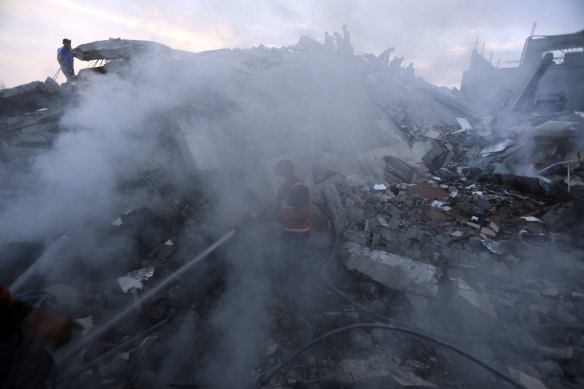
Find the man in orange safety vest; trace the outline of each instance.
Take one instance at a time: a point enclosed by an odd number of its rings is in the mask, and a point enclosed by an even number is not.
[[[292,270],[301,268],[304,247],[310,236],[311,228],[311,211],[312,205],[310,193],[306,184],[296,178],[294,164],[289,160],[285,159],[278,162],[275,167],[275,173],[281,178],[282,182],[277,198],[277,202],[279,209],[277,210],[278,218],[282,226],[281,261],[284,269]]]

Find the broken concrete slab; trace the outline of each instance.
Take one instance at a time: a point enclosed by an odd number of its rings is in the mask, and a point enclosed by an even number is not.
[[[344,239],[357,243],[361,245],[367,245],[370,239],[369,233],[362,231],[348,230],[344,230],[343,235]]]
[[[552,359],[563,360],[568,360],[572,358],[574,353],[573,347],[553,347],[542,345],[538,345],[536,348],[537,352],[547,357]]]
[[[466,282],[461,279],[457,279],[458,295],[463,298],[476,308],[480,310],[486,314],[491,318],[496,319],[497,315],[491,302],[487,294],[478,292],[471,287]]]
[[[442,167],[445,154],[445,152],[441,145],[435,140],[428,141],[429,148],[422,158],[422,160],[426,166],[430,169],[431,172],[439,169]]]
[[[437,296],[438,290],[437,280],[434,277],[438,270],[435,266],[395,254],[379,250],[372,250],[359,244],[352,242],[346,242],[343,247],[347,250],[347,257],[343,259],[345,266],[350,270],[355,270],[365,275],[389,288],[402,290],[427,296]]]
[[[386,173],[389,173],[390,177],[389,178],[395,177],[403,182],[411,182],[416,170],[403,161],[391,155],[383,156],[382,162],[382,166]],[[390,182],[396,182],[398,181],[390,180]]]
[[[547,389],[547,386],[540,380],[520,370],[508,366],[508,369],[512,376],[519,380],[520,383],[524,385],[528,389]]]
[[[55,88],[54,84],[48,81],[44,83],[40,81],[36,81],[30,83],[7,89],[0,90],[0,115],[30,112],[46,107],[47,100],[61,92],[59,88]]]
[[[97,41],[80,45],[73,49],[77,58],[84,61],[103,59],[111,60],[116,59],[129,59],[146,54],[150,54],[170,58],[172,54],[172,50],[167,46],[152,41],[132,40],[116,38],[118,39],[109,38],[109,40]]]
[[[472,128],[471,124],[470,124],[466,118],[458,118],[457,116],[456,120],[460,126],[461,128],[461,130],[471,130]]]
[[[492,154],[502,152],[514,143],[514,141],[508,138],[506,138],[492,145],[486,146],[481,149],[480,152],[481,157],[486,157]]]

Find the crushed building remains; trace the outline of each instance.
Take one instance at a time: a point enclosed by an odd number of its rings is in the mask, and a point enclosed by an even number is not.
[[[508,69],[495,69],[475,51],[459,92],[437,87],[413,75],[397,56],[390,62],[391,47],[380,55],[355,55],[346,28],[343,34],[326,34],[324,45],[305,36],[291,47],[184,53],[153,42],[114,39],[80,45],[76,50],[84,61],[107,60],[100,71],[80,71],[77,81],[59,85],[51,79],[0,91],[0,167],[2,208],[0,282],[17,294],[35,290],[27,298],[40,308],[82,318],[87,331],[55,356],[61,369],[59,388],[262,387],[299,388],[466,387],[580,388],[584,383],[584,223],[584,112],[584,95],[575,81],[561,88],[569,98],[560,111],[542,104],[544,94],[560,92],[554,80],[562,73],[570,81],[582,70],[579,50],[566,52],[563,64],[548,63],[524,109],[511,110],[511,99],[500,105],[502,85],[512,85],[509,95],[519,99],[547,51],[581,47],[583,33],[528,39],[517,78]],[[305,266],[289,288],[272,283],[279,231],[260,216],[277,188],[270,169],[283,155],[299,162],[299,174],[310,184],[315,216]],[[383,326],[415,329],[421,336],[388,330]],[[319,340],[319,336],[347,326],[351,328]],[[482,364],[452,350],[463,350]],[[508,77],[522,81],[507,84]]]
[[[584,30],[571,34],[548,36],[529,36],[525,42],[521,58],[517,67],[494,66],[481,55],[476,48],[472,51],[470,66],[463,74],[461,92],[474,101],[488,106],[491,110],[498,112],[503,107],[510,109],[534,110],[556,112],[566,110],[583,110],[584,88],[579,82],[572,81],[584,78]],[[566,96],[565,107],[557,101],[561,92]]]

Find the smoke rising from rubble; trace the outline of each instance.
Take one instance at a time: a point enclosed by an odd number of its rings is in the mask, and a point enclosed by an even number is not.
[[[429,168],[445,157],[444,141],[454,139],[448,150],[458,153],[468,146],[476,150],[468,164],[479,166],[482,140],[472,132],[458,135],[452,108],[456,100],[372,56],[354,56],[352,46],[326,47],[303,37],[295,47],[275,49],[226,50],[195,55],[174,52],[175,58],[152,55],[126,63],[110,63],[108,75],[87,75],[62,120],[59,136],[51,149],[41,153],[23,174],[35,187],[7,199],[0,212],[0,243],[40,241],[45,248],[34,265],[12,283],[13,292],[60,282],[74,284],[98,303],[84,305],[84,314],[94,308],[98,325],[125,308],[137,317],[104,334],[118,339],[128,336],[126,324],[140,326],[168,317],[168,327],[131,352],[132,363],[139,362],[134,382],[148,357],[156,378],[137,386],[165,387],[169,382],[192,382],[213,387],[244,387],[265,364],[276,364],[268,349],[279,348],[279,357],[313,337],[316,328],[331,327],[348,320],[361,323],[378,309],[396,319],[404,310],[413,325],[447,334],[493,334],[513,326],[537,324],[548,319],[538,306],[567,280],[578,286],[577,276],[547,269],[550,262],[566,262],[561,239],[549,246],[542,226],[527,226],[528,236],[519,231],[520,216],[547,205],[494,182],[480,169],[466,173],[457,158],[448,166],[458,173],[431,170],[433,174],[402,180],[399,187],[379,189],[370,185],[390,178],[379,173],[380,155],[391,154],[411,162],[430,155],[424,162]],[[261,210],[276,196],[273,164],[284,156],[296,162],[298,177],[312,184],[322,168],[340,172],[327,183],[332,191],[324,194],[323,183],[313,185],[315,197],[325,197],[334,221],[347,226],[344,238],[364,250],[351,266],[380,258],[368,256],[369,247],[395,252],[397,281],[375,268],[368,273],[357,267],[345,266],[364,275],[338,284],[340,290],[371,299],[356,312],[332,312],[312,314],[322,295],[312,294],[304,277],[326,269],[312,268],[281,283],[275,280],[272,268],[278,264],[278,224],[242,223],[246,215]],[[434,346],[360,331],[339,338],[335,352],[346,372],[359,368],[350,358],[387,350],[402,365],[441,361]],[[243,231],[162,292],[152,286],[237,224]],[[115,279],[129,271],[155,263],[154,278],[143,283],[155,295],[146,303],[128,307],[133,296],[121,293]],[[288,340],[284,320],[275,314],[293,311],[297,302],[305,312],[289,316],[300,322],[309,317],[316,322],[296,326]],[[466,342],[463,349],[492,362],[495,352],[485,342]],[[452,289],[437,286],[434,272],[446,271],[449,265],[462,274],[453,274]],[[510,340],[516,350],[532,356],[528,334]],[[416,274],[416,261],[424,268],[421,290],[405,288]],[[197,165],[189,174],[181,147],[185,139]],[[489,232],[505,250],[501,255],[484,245]],[[474,371],[455,363],[463,380],[475,382]],[[450,202],[448,207],[430,205],[426,195]],[[378,370],[371,361],[353,359],[369,370]],[[568,323],[576,317],[562,311],[556,314]],[[174,197],[183,188],[188,206]],[[501,163],[498,167],[503,173],[518,167]],[[324,296],[328,309],[337,309],[336,302]],[[414,146],[415,157],[399,128]],[[492,387],[489,375],[482,387]],[[527,159],[517,166],[530,166]]]
[[[120,73],[89,77],[89,83],[84,85],[78,101],[69,105],[60,125],[67,131],[60,134],[53,147],[37,157],[26,175],[34,178],[35,188],[3,205],[0,217],[0,243],[57,239],[52,243],[46,242],[45,251],[33,267],[12,284],[15,291],[22,290],[36,273],[48,283],[73,281],[83,286],[82,273],[77,273],[80,263],[112,279],[123,274],[116,273],[128,258],[137,256],[131,243],[108,237],[103,233],[125,209],[132,206],[135,199],[123,189],[125,181],[139,178],[145,168],[156,164],[159,134],[166,130],[163,119],[176,120],[184,133],[199,168],[242,171],[241,182],[224,181],[218,193],[216,220],[208,220],[209,225],[231,226],[244,214],[257,209],[242,201],[239,185],[249,185],[266,204],[277,194],[272,164],[284,155],[297,162],[300,177],[310,182],[311,178],[300,173],[311,163],[353,163],[343,156],[379,146],[391,147],[398,156],[409,156],[407,144],[390,119],[372,98],[360,75],[342,56],[319,47],[313,52],[302,46],[289,49],[260,48],[210,53],[174,61],[152,57],[134,61],[131,67]],[[232,387],[249,375],[249,368],[269,332],[265,321],[271,281],[263,267],[271,258],[253,247],[265,246],[264,236],[248,236],[242,248],[225,254],[231,263],[225,293],[210,317],[221,339],[208,354],[201,377],[209,382],[220,379]],[[227,364],[231,374],[221,373]],[[299,56],[298,50],[308,50]]]
[[[127,253],[126,243],[116,242],[116,238],[99,238],[100,233],[131,201],[118,190],[118,186],[126,179],[138,174],[151,157],[155,145],[149,120],[168,108],[165,96],[148,84],[141,84],[113,75],[91,83],[81,94],[79,103],[68,106],[61,125],[68,130],[58,137],[52,149],[37,157],[28,173],[35,181],[34,189],[22,194],[11,202],[4,205],[0,221],[0,243],[43,240],[47,237],[63,236],[68,240],[67,251],[74,253],[69,261],[83,259],[86,265],[97,268],[103,266],[104,256]],[[41,257],[37,264],[48,279],[56,279],[65,276],[69,267],[57,265],[70,255],[62,251],[49,250],[52,254]]]

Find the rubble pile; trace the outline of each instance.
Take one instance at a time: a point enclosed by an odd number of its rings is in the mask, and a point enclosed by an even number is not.
[[[391,155],[383,157],[379,167],[384,179],[365,185],[352,181],[351,177],[335,176],[316,186],[321,192],[345,241],[341,258],[348,271],[358,273],[384,288],[401,291],[407,298],[417,318],[425,321],[429,330],[457,334],[474,334],[477,340],[484,333],[497,334],[519,328],[550,325],[577,326],[583,320],[581,275],[583,270],[582,219],[584,209],[576,187],[568,193],[567,180],[494,173],[499,163],[514,153],[503,154],[509,144],[522,141],[520,137],[513,141],[501,141],[492,146],[477,147],[477,136],[463,129],[441,127],[419,132],[413,144],[423,144],[422,163],[412,166]],[[567,333],[535,333],[519,330],[507,339],[499,338],[493,353],[500,355],[501,359],[491,357],[495,365],[507,365],[526,387],[570,387],[570,382],[582,382],[581,375],[572,369],[583,361],[571,353],[583,346],[581,336]],[[581,144],[583,124],[568,123],[572,130],[571,144]],[[564,138],[562,134],[554,142],[557,159],[565,158]],[[579,180],[583,172],[581,163],[577,160],[572,171],[572,179]],[[558,350],[554,357],[545,350]],[[523,161],[532,161],[527,154]],[[520,365],[511,366],[515,359]],[[520,358],[527,353],[531,358]]]
[[[581,324],[584,317],[583,168],[584,124],[581,112],[491,114],[468,105],[459,93],[433,86],[414,76],[413,66],[401,67],[402,58],[390,58],[392,47],[380,55],[354,55],[346,29],[343,34],[326,35],[324,45],[303,36],[295,46],[278,49],[223,50],[198,54],[179,52],[152,42],[113,39],[81,45],[78,59],[108,61],[99,71],[83,70],[76,81],[60,85],[50,79],[0,91],[0,212],[12,224],[0,246],[6,256],[1,263],[0,282],[17,292],[31,290],[35,306],[77,317],[87,330],[55,356],[63,371],[58,387],[119,388],[195,387],[423,387],[488,388],[506,385],[487,370],[431,339],[447,341],[530,388],[575,388],[584,384],[584,341]],[[285,154],[298,161],[314,202],[312,234],[302,270],[289,276],[288,285],[274,281],[280,227],[261,218],[276,188],[271,177],[272,164]],[[379,327],[352,328],[301,349],[319,335],[347,326],[371,323],[412,327],[427,337],[420,338]],[[66,155],[62,170],[46,173],[43,164],[51,164],[59,153]],[[22,212],[21,208],[41,203],[48,209]],[[161,55],[162,61],[140,68],[138,64]],[[89,189],[75,184],[88,176]]]

